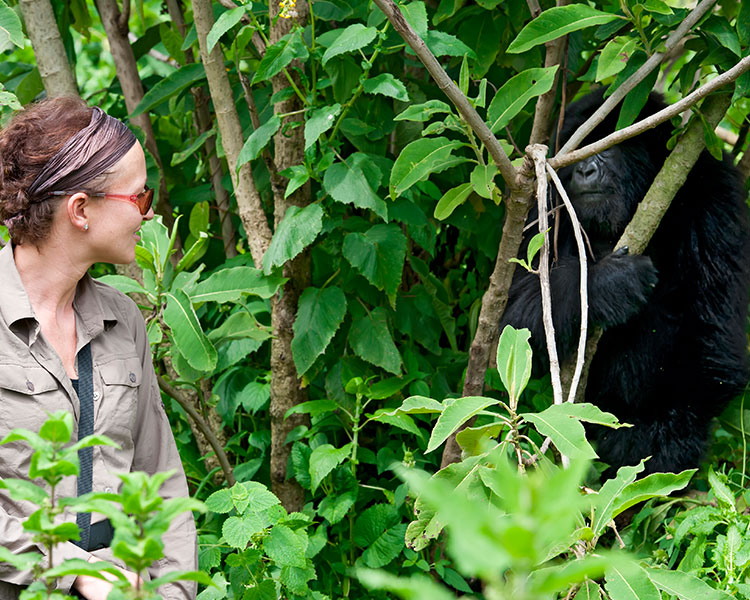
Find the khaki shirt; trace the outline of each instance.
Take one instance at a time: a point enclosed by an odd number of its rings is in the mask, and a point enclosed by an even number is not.
[[[117,492],[122,484],[116,474],[139,470],[149,474],[174,469],[178,472],[163,485],[160,493],[165,498],[188,496],[187,483],[171,429],[163,407],[150,352],[144,321],[135,303],[122,293],[85,275],[79,283],[73,305],[77,332],[76,352],[91,341],[94,390],[94,433],[109,436],[121,449],[102,446],[93,447],[93,491]],[[15,265],[11,244],[0,250],[0,440],[13,428],[23,428],[38,432],[48,412],[67,410],[74,414],[76,424],[73,439],[77,439],[79,401],[58,355],[43,335]],[[170,570],[197,570],[197,539],[192,513],[188,512],[175,519],[164,538],[166,556],[151,567],[148,574],[153,579]],[[0,490],[0,544],[16,553],[45,550],[34,543],[22,528],[22,522],[35,508],[31,503],[13,501],[5,490]],[[21,441],[0,446],[0,478],[26,478],[32,452],[29,446]],[[8,564],[0,563],[0,599],[13,598],[32,581],[30,572],[17,572]],[[109,548],[89,553],[69,542],[57,546],[52,554],[55,565],[68,558],[112,558]],[[159,591],[165,600],[186,600],[195,598],[196,586],[194,581],[161,586]],[[56,496],[76,496],[76,477],[65,477],[56,489]],[[60,579],[59,588],[68,593],[76,577],[70,576]],[[64,520],[75,522],[75,514],[63,515]],[[92,522],[102,519],[102,515],[93,513]]]

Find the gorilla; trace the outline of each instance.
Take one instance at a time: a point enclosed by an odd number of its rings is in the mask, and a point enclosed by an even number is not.
[[[667,145],[672,129],[669,122],[560,171],[561,179],[590,242],[588,264],[589,324],[600,326],[604,331],[591,365],[585,399],[633,426],[615,430],[599,426],[591,429],[599,457],[613,469],[648,458],[646,472],[676,472],[697,466],[703,453],[710,422],[745,385],[750,377],[747,349],[746,326],[750,284],[750,226],[742,178],[727,157],[720,162],[704,151],[676,196],[643,255],[630,255],[626,248],[612,251],[668,154]],[[558,228],[555,252],[551,251],[551,283],[553,319],[561,361],[576,351],[580,324],[579,259],[571,225],[564,208],[557,212]],[[517,268],[500,328],[507,324],[530,329],[535,356],[547,357],[538,276]],[[567,107],[560,135],[562,144],[602,104],[603,91],[593,93]],[[583,143],[598,140],[615,130],[616,110]],[[652,93],[640,116],[651,115],[665,106],[660,97]],[[528,240],[538,231],[536,226],[528,228],[521,255],[525,257]],[[528,221],[537,220],[535,210]]]

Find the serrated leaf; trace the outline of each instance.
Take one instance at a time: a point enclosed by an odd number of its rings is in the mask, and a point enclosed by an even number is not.
[[[545,68],[530,68],[510,78],[496,93],[488,109],[487,116],[490,129],[494,134],[505,128],[511,121],[525,106],[530,100],[549,91],[554,83],[557,66]]]
[[[323,181],[323,186],[333,199],[340,203],[351,204],[360,208],[370,209],[383,219],[387,220],[387,208],[385,203],[373,190],[367,178],[361,168],[351,160],[347,159],[347,162],[340,162],[334,164],[326,170]]]
[[[370,94],[378,94],[393,98],[405,102],[409,102],[409,96],[404,84],[390,73],[383,73],[372,78],[368,79],[362,84],[364,92]]]
[[[378,289],[385,292],[389,298],[391,306],[395,308],[396,293],[401,282],[406,250],[407,241],[399,226],[392,224],[385,225],[381,224],[372,227],[364,233],[350,233],[345,236],[343,247],[343,255],[368,281]]]
[[[337,287],[332,287],[321,289],[308,286],[299,298],[297,312],[293,327],[294,335],[291,345],[295,366],[300,377],[311,367],[317,357],[321,355],[325,350],[343,321],[346,314],[347,305],[344,293]]]
[[[307,565],[306,561],[305,552],[307,544],[306,534],[302,532],[298,533],[287,527],[282,525],[276,525],[272,529],[269,535],[265,539],[263,543],[263,548],[269,558],[279,565],[288,566],[294,566],[303,568]]]
[[[573,4],[565,6],[553,7],[543,12],[524,27],[507,49],[507,53],[521,53],[533,47],[555,39],[572,32],[593,26],[610,22],[623,17],[610,13],[604,13],[585,4]]]
[[[183,90],[194,85],[206,77],[204,68],[201,62],[185,65],[160,81],[145,93],[143,97],[130,116],[132,118],[145,113],[171,98],[175,97]]]
[[[362,556],[364,564],[372,568],[379,568],[385,566],[400,554],[404,547],[404,536],[408,525],[399,523],[400,519],[394,505],[377,504],[367,509],[357,518],[354,528],[354,540],[356,544],[365,549]]]
[[[735,500],[734,496],[728,486],[723,482],[712,468],[710,467],[708,477],[709,483],[714,494],[721,508],[732,512],[736,512]]]
[[[528,329],[517,330],[508,324],[501,334],[497,349],[496,360],[497,368],[502,381],[511,398],[517,401],[530,379],[532,361],[532,351],[529,343],[530,333]]]
[[[323,133],[333,127],[335,121],[335,117],[341,113],[341,105],[337,103],[331,106],[326,106],[313,111],[304,126],[305,151],[314,144]]]
[[[245,294],[254,295],[265,299],[272,298],[287,279],[277,275],[265,275],[258,269],[246,266],[240,266],[218,270],[206,279],[198,283],[191,294],[191,298],[194,303],[213,302],[221,303],[238,301]]]
[[[356,23],[347,27],[326,50],[322,58],[322,64],[325,66],[330,59],[341,54],[354,51],[363,48],[372,42],[375,38],[377,34],[377,30],[373,27],[366,27],[360,23]]]
[[[164,294],[167,300],[164,312],[164,321],[170,328],[176,344],[180,351],[191,367],[199,371],[211,371],[216,366],[217,358],[216,349],[204,333],[193,308],[189,297],[181,289],[176,289]]]
[[[308,50],[301,37],[301,30],[296,30],[291,33],[284,36],[276,43],[268,47],[265,54],[260,63],[252,81],[253,84],[268,80],[278,73],[295,59],[306,60],[309,56]]]
[[[333,469],[343,462],[351,454],[351,444],[347,444],[341,448],[336,448],[330,444],[324,444],[314,449],[309,460],[309,470],[311,478],[311,488],[313,492],[315,491],[325,477],[329,475]]]
[[[237,159],[236,169],[239,170],[241,166],[252,160],[257,159],[261,152],[268,144],[274,135],[281,128],[281,119],[274,114],[270,119],[253,131],[243,145]]]
[[[401,357],[388,328],[385,308],[380,306],[354,321],[349,333],[349,343],[355,353],[366,361],[378,366],[395,375],[399,375],[401,370]]]
[[[318,204],[312,204],[303,208],[295,206],[290,206],[274,234],[270,245],[263,258],[263,270],[266,275],[270,274],[274,267],[281,266],[296,256],[314,241],[323,228],[322,220],[324,212],[322,207]]]
[[[220,15],[211,28],[206,38],[207,54],[211,52],[215,45],[224,34],[235,26],[241,20],[245,13],[245,6],[240,6],[236,8],[228,10]]]
[[[222,514],[230,512],[234,507],[231,493],[229,489],[221,489],[211,494],[206,500],[206,506],[211,511]]]
[[[406,146],[401,152],[395,162],[392,170],[390,180],[391,196],[396,197],[418,182],[426,180],[431,174],[440,172],[467,161],[467,158],[454,156],[452,151],[462,146],[462,142],[449,140],[448,138],[440,137],[415,140]]]
[[[231,547],[239,549],[245,549],[251,538],[265,529],[265,524],[261,518],[254,514],[242,516],[230,516],[224,523],[222,527],[222,534],[225,540]]]
[[[468,198],[472,191],[473,187],[471,183],[464,183],[447,191],[438,202],[434,210],[433,216],[437,219],[444,220],[450,216],[454,210],[464,202]]]
[[[498,400],[492,398],[480,397],[463,397],[455,400],[451,403],[446,405],[439,417],[433,429],[426,451],[428,453],[434,450],[438,447],[454,432],[464,423],[479,412],[490,406],[498,404]]]

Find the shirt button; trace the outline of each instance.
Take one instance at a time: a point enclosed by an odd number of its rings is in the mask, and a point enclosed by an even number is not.
[[[113,492],[113,489],[110,487],[106,487],[105,489],[105,493],[109,493],[108,494]]]
[[[101,396],[99,392],[97,391],[96,390],[93,394],[93,400],[97,401],[99,400]]]
[[[27,381],[26,384],[28,390],[32,392],[33,392],[35,388],[33,383],[31,381]]]
[[[136,377],[134,373],[130,371],[129,375],[129,379],[131,383],[135,383],[136,381]]]

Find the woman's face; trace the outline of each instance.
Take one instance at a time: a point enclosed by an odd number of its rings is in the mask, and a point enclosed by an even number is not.
[[[149,220],[154,217],[153,208],[145,215],[141,215],[137,205],[131,201],[104,197],[92,198],[87,236],[91,243],[96,262],[106,262],[118,264],[127,264],[135,259],[135,244],[140,239],[137,233],[144,220]],[[138,194],[144,190],[147,177],[144,153],[140,143],[136,143],[112,168],[112,172],[102,191],[113,194],[124,195]]]

